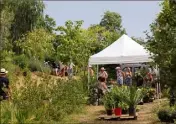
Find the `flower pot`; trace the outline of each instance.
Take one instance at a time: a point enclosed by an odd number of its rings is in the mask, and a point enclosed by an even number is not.
[[[129,109],[129,116],[136,116],[136,110],[134,106],[130,106]]]
[[[143,100],[144,103],[149,103],[149,97],[144,97]]]
[[[128,114],[128,110],[126,109],[122,109],[122,114]]]
[[[114,110],[114,114],[117,116],[121,116],[122,114],[122,109],[120,108],[115,108]]]
[[[107,109],[109,110],[106,110],[107,115],[112,115],[112,109]]]

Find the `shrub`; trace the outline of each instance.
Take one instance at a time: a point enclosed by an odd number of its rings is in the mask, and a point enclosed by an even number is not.
[[[19,55],[14,57],[14,63],[19,66],[19,67],[23,69],[27,67],[28,65],[28,63],[29,59],[23,54]]]
[[[171,115],[169,111],[167,110],[160,110],[157,115],[159,116],[157,117],[161,120],[159,121],[166,122],[170,122],[171,120]]]
[[[13,87],[12,96],[12,101],[11,103],[1,104],[2,108],[3,108],[1,112],[1,119],[3,116],[3,122],[6,123],[45,123],[43,122],[52,123],[58,122],[60,121],[68,115],[74,112],[79,112],[85,103],[85,96],[83,86],[83,82],[80,80],[71,80],[67,81],[61,80],[57,80],[57,81],[53,79],[52,80],[50,76],[45,76],[45,79],[41,79],[40,81],[35,80],[30,78],[29,74],[27,77],[25,77],[24,83],[22,87],[18,88]]]
[[[44,65],[44,63],[36,59],[32,58],[31,60],[30,58],[29,65],[30,66],[28,66],[31,71],[33,72],[37,71],[41,72],[50,73],[51,71],[50,67]]]
[[[169,91],[171,89],[167,88],[163,88],[162,93],[162,97],[163,97],[169,98],[169,94],[170,96]]]

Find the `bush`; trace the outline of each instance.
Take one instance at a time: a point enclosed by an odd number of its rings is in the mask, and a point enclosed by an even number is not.
[[[162,97],[163,97],[169,98],[169,94],[170,96],[169,91],[171,89],[167,88],[164,88],[162,91]]]
[[[161,120],[159,121],[166,122],[172,122],[171,113],[170,114],[169,110],[160,110],[157,115],[159,116],[157,117]]]
[[[28,65],[28,63],[29,59],[23,54],[19,55],[14,57],[14,63],[19,66],[19,67],[23,69],[27,67]]]
[[[33,72],[37,71],[41,72],[50,73],[51,71],[50,67],[44,65],[44,62],[42,62],[36,59],[32,58],[31,60],[30,58],[29,65],[30,66],[28,66],[31,71]]]
[[[62,121],[66,116],[74,112],[79,112],[84,105],[86,101],[85,100],[85,96],[83,86],[83,82],[80,80],[71,80],[67,81],[61,80],[55,81],[57,80],[52,80],[50,76],[45,76],[45,79],[42,79],[39,81],[32,80],[28,75],[25,79],[23,86],[19,88],[13,88],[12,101],[13,102],[9,103],[1,104],[2,109],[1,114],[1,118],[3,118],[2,122],[7,123],[45,123],[53,123]]]

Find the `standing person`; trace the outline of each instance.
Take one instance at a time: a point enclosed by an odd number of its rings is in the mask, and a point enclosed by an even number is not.
[[[98,80],[99,81],[98,86],[98,94],[100,95],[104,95],[108,90],[107,86],[105,82],[105,78],[103,77],[99,77]]]
[[[124,74],[120,67],[116,67],[115,70],[116,68],[117,81],[118,85],[121,86],[123,85],[123,82]]]
[[[144,83],[143,77],[139,70],[136,72],[135,73],[136,86],[138,87],[142,87]]]
[[[105,83],[107,80],[108,76],[107,72],[106,72],[104,67],[101,67],[99,74],[98,78],[99,77],[105,78]]]
[[[57,65],[54,61],[52,62],[53,74],[57,76],[58,74],[58,70]]]
[[[0,97],[4,100],[8,100],[6,99],[10,98],[11,90],[9,84],[9,80],[6,76],[8,72],[9,71],[6,71],[3,67],[0,71]],[[4,89],[7,89],[7,91],[4,91]]]
[[[73,75],[73,67],[75,66],[73,62],[71,60],[68,68],[68,74],[71,79]]]
[[[91,65],[90,65],[88,69],[89,69],[90,77],[94,78],[94,72]]]
[[[151,71],[150,67],[149,69],[148,67],[148,71],[145,77],[145,86],[150,87],[151,87],[151,85],[153,81],[153,77]]]
[[[125,73],[125,83],[127,86],[131,86],[132,84],[132,73],[130,68],[128,67],[126,72]]]

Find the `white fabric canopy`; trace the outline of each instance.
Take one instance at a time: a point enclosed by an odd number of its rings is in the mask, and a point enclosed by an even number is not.
[[[130,63],[135,63],[150,62],[152,61],[150,57],[150,55],[148,51],[142,46],[136,42],[126,35],[124,34],[117,40],[109,46],[103,50],[96,54],[91,56],[89,59],[89,63],[90,65],[107,64],[113,64]]]

